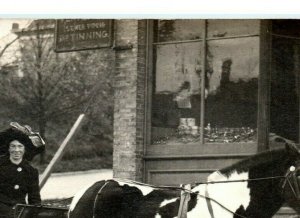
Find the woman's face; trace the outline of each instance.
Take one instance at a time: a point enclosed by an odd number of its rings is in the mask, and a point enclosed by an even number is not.
[[[10,158],[13,160],[17,161],[22,160],[25,152],[25,146],[17,140],[14,140],[10,142],[9,146],[9,150]]]

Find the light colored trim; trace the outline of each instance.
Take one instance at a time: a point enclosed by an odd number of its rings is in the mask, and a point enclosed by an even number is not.
[[[254,37],[258,37],[261,35],[257,34],[251,34],[247,35],[239,35],[235,36],[221,37],[216,37],[206,38],[206,41],[224,40],[228,39],[245,38]],[[173,44],[188,43],[201,42],[205,39],[196,39],[192,40],[182,40],[174,41],[158,42],[152,44],[158,46],[161,45]]]
[[[160,155],[144,156],[145,161],[146,160],[183,160],[202,159],[232,159],[245,158],[254,155],[253,153],[236,154],[232,153],[233,154],[214,154],[196,155],[170,155],[158,156]]]
[[[205,81],[206,75],[207,53],[207,40],[206,42],[207,36],[207,20],[204,20],[203,27],[203,32],[202,51],[202,55],[201,59],[202,63],[201,74],[201,85],[200,90],[201,88],[200,94],[201,92],[200,107],[200,144],[204,144],[204,131],[205,113]]]

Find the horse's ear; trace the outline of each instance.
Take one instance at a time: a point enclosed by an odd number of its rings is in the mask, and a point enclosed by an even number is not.
[[[287,143],[285,144],[286,150],[287,150],[289,154],[294,155],[300,155],[299,149],[298,148],[296,144],[292,143]]]

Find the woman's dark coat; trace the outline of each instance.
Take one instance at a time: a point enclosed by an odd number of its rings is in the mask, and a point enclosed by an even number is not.
[[[24,160],[18,165],[13,164],[8,157],[2,157],[0,160],[0,202],[10,206],[12,206],[18,203],[26,204],[25,198],[28,193],[28,204],[41,204],[41,199],[39,189],[39,182],[38,171],[29,164],[28,161]]]

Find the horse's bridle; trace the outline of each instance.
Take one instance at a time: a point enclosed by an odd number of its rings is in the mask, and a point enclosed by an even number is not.
[[[288,185],[297,200],[300,200],[300,190],[299,185],[300,185],[297,174],[297,170],[299,170],[295,168],[297,167],[291,166],[287,172],[281,186],[281,187],[284,192],[285,187]]]

